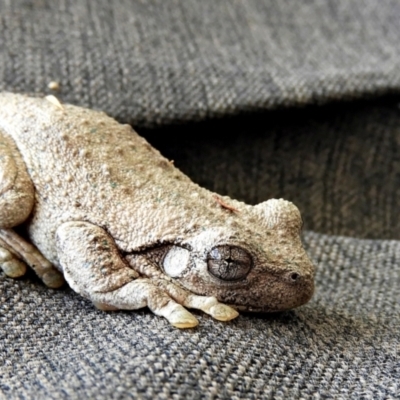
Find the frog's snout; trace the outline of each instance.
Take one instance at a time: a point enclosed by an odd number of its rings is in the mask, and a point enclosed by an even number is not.
[[[297,271],[291,271],[286,274],[286,281],[293,286],[294,291],[298,294],[297,296],[297,303],[295,307],[302,305],[306,303],[310,300],[314,293],[315,284],[314,283],[314,273],[301,273]]]
[[[284,299],[282,299],[280,304],[277,308],[282,311],[286,309],[291,309],[302,305],[308,302],[314,294],[314,266],[310,263],[300,268],[295,267],[286,271],[280,278],[281,284],[279,291],[285,292]]]
[[[296,270],[291,270],[285,274],[284,279],[289,283],[296,284],[313,283],[314,281],[314,274],[309,272],[305,273],[300,272]]]

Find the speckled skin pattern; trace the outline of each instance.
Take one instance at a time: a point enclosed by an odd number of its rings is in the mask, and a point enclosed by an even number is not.
[[[58,103],[56,99],[42,99],[2,92],[0,96],[0,264],[7,275],[14,277],[23,275],[27,263],[49,287],[61,287],[64,278],[75,291],[88,298],[101,309],[136,309],[147,306],[156,314],[164,316],[176,327],[194,327],[198,320],[183,307],[200,309],[220,320],[230,320],[238,315],[236,310],[261,311],[281,311],[302,305],[311,298],[314,287],[314,267],[303,249],[300,236],[302,222],[298,209],[290,202],[274,199],[252,206],[215,194],[195,184],[127,125],[121,125],[104,113]],[[28,239],[22,239],[12,228],[21,224]]]

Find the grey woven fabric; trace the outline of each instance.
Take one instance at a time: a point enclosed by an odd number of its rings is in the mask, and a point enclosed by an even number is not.
[[[254,204],[270,197],[285,197],[300,205],[306,228],[334,235],[400,239],[398,213],[400,178],[400,114],[398,97],[375,98],[382,93],[400,93],[400,3],[394,0],[220,1],[59,0],[0,0],[0,90],[34,93],[52,92],[46,87],[51,80],[60,81],[60,91],[54,93],[64,101],[103,110],[122,121],[133,123],[149,140],[197,182],[216,191]],[[365,240],[307,232],[303,240],[317,266],[316,295],[308,305],[281,315],[242,315],[230,324],[219,323],[199,313],[200,327],[181,332],[147,311],[102,313],[69,289],[55,291],[46,288],[32,276],[14,282],[0,274],[0,399],[297,399],[400,399],[400,241]],[[268,109],[376,96],[373,101],[274,111]],[[166,124],[207,119],[213,117],[226,117],[218,121],[172,126]],[[261,113],[229,119],[225,116],[256,111]],[[144,130],[150,126],[164,126],[156,130]]]
[[[136,125],[152,125],[218,116],[285,105],[314,103],[335,99],[351,98],[390,91],[400,91],[400,28],[400,3],[395,0],[329,0],[232,1],[196,0],[173,1],[91,0],[0,0],[1,45],[0,50],[0,90],[40,93],[46,91],[48,82],[55,80],[61,83],[60,99],[79,105],[100,108],[121,120],[132,122]]]
[[[52,291],[33,281],[13,281],[0,277],[0,349],[2,356],[0,363],[0,396],[11,399],[81,399],[85,398],[108,399],[140,398],[147,399],[253,399],[331,398],[395,399],[400,395],[400,347],[398,337],[400,326],[400,276],[394,265],[400,263],[400,242],[359,240],[306,233],[305,241],[311,256],[318,264],[317,291],[314,299],[310,304],[295,311],[273,316],[244,315],[229,324],[219,323],[199,314],[200,327],[191,331],[180,331],[169,326],[166,321],[145,312],[120,312],[107,314],[95,310],[89,303],[70,291]]]

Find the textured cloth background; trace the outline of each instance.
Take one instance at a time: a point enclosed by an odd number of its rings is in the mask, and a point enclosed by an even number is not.
[[[396,0],[339,0],[321,1],[201,0],[168,1],[96,0],[0,0],[1,45],[0,50],[0,89],[24,92],[44,92],[50,80],[60,81],[62,89],[60,98],[77,105],[100,108],[121,120],[140,125],[151,125],[206,118],[285,105],[316,103],[328,100],[350,98],[390,91],[398,91],[400,87],[400,3]]]
[[[394,0],[218,1],[59,0],[0,0],[0,90],[48,94],[47,83],[59,80],[62,89],[55,94],[65,101],[102,110],[124,122],[131,122],[158,148],[199,184],[251,203],[282,195],[300,206],[306,227],[321,233],[305,232],[305,245],[317,266],[316,295],[309,304],[294,311],[272,316],[244,315],[225,325],[198,313],[200,327],[180,332],[147,311],[102,313],[70,290],[48,290],[32,276],[18,281],[7,279],[0,272],[0,399],[76,399],[89,398],[198,399],[327,398],[400,399],[400,241],[355,239],[354,237],[399,239],[400,127],[399,93],[400,85],[400,3]],[[321,102],[373,97],[373,101],[344,102],[318,107]],[[193,122],[219,116],[220,121]],[[313,105],[291,110],[292,105]],[[391,92],[393,97],[376,97]],[[247,116],[226,117],[243,113]]]
[[[306,233],[305,240],[309,253],[319,266],[315,299],[310,304],[295,311],[273,316],[245,315],[230,323],[217,322],[199,313],[200,325],[196,330],[181,331],[170,327],[166,321],[145,311],[106,313],[95,310],[91,304],[70,291],[52,291],[33,281],[14,281],[0,277],[0,350],[4,356],[0,362],[0,393],[6,398],[59,399],[81,399],[85,398],[108,399],[142,398],[151,399],[243,399],[342,398],[385,399],[398,398],[400,391],[399,302],[399,273],[392,267],[400,262],[400,242],[359,240]]]

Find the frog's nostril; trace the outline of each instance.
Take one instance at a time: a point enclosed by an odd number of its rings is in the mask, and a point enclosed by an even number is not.
[[[294,282],[296,282],[300,277],[300,275],[298,273],[294,272],[292,272],[289,276],[291,281]]]

